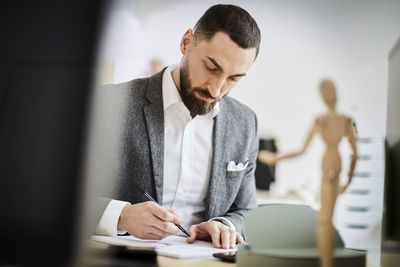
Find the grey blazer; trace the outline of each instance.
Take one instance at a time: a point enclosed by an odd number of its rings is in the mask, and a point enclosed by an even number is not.
[[[137,186],[153,196],[158,202],[162,204],[163,180],[164,145],[164,119],[162,89],[162,71],[149,78],[138,79],[124,83],[105,86],[102,90],[106,91],[107,98],[112,102],[113,98],[123,99],[124,107],[122,108],[123,122],[120,131],[122,140],[120,150],[116,192],[114,198],[134,203],[149,201],[133,187]],[[258,149],[257,124],[255,113],[247,107],[226,95],[220,102],[220,113],[214,118],[213,139],[213,154],[211,174],[204,216],[205,221],[213,217],[224,217],[230,220],[236,227],[239,233],[244,234],[244,214],[248,210],[256,207],[256,196],[254,172]],[[244,162],[249,157],[249,164],[245,170],[239,171],[227,171],[227,165],[232,160]]]

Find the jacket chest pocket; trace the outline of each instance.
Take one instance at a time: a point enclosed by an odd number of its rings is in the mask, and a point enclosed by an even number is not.
[[[244,170],[236,171],[228,171],[227,169],[226,174],[226,178],[229,179],[235,179],[239,178],[243,176],[246,170],[247,169],[242,169]]]

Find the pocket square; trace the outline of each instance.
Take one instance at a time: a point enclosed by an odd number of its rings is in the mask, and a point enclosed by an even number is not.
[[[249,163],[249,159],[248,159],[244,162],[237,162],[233,160],[228,163],[227,167],[227,171],[240,171],[245,170]]]

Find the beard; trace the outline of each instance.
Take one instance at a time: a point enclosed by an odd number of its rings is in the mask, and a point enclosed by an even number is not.
[[[214,102],[208,102],[203,100],[196,97],[195,92],[199,92],[198,93],[208,97],[213,98],[207,89],[205,89],[198,87],[192,88],[191,83],[189,76],[189,72],[186,60],[181,64],[180,71],[180,88],[179,92],[183,102],[190,112],[192,116],[200,115],[204,115],[208,113],[213,109],[216,104],[220,99],[216,98]]]

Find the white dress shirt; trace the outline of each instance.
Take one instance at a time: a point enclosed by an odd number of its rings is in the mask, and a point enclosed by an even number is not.
[[[212,136],[213,132],[214,118],[219,112],[219,103],[215,105],[212,111],[204,115],[198,115],[192,118],[188,109],[184,104],[174,83],[171,71],[178,65],[168,66],[163,75],[162,86],[164,113],[164,162],[163,195],[162,206],[168,209],[172,209],[176,211],[184,221],[182,225],[187,230],[190,225],[200,223],[204,217],[205,205],[205,200],[208,190],[212,160]],[[110,235],[114,236],[120,233],[117,229],[117,225],[120,214],[127,202],[112,200],[106,209],[99,223],[96,231],[100,234]],[[235,229],[234,225],[228,220],[224,218],[218,217],[211,219],[220,221],[231,228]]]
[[[200,223],[202,220],[205,209],[205,199],[208,189],[212,159],[212,135],[214,122],[213,118],[219,113],[219,104],[217,103],[213,110],[207,114],[202,116],[198,115],[192,118],[189,111],[182,101],[182,100],[172,78],[171,72],[176,66],[170,66],[166,70],[163,76],[164,130],[164,170],[163,193],[163,200],[162,205],[168,209],[173,209],[180,215],[184,222],[182,226],[187,229],[190,225]]]

